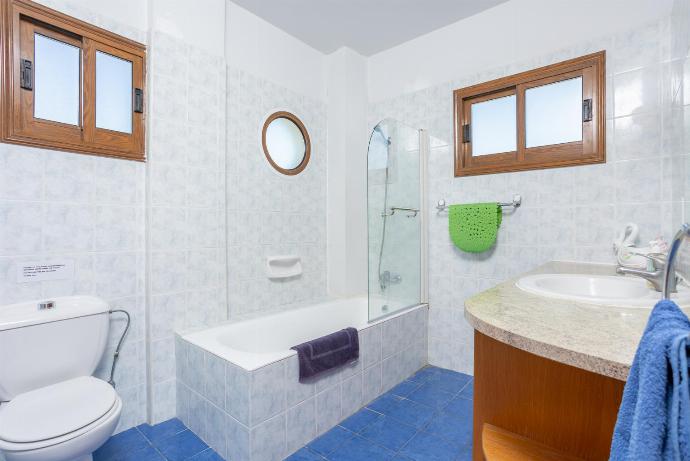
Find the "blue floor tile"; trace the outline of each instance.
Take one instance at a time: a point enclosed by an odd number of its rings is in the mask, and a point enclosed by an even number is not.
[[[326,459],[312,451],[307,448],[303,448],[298,451],[290,456],[284,461],[323,461]]]
[[[444,412],[449,413],[455,414],[466,418],[472,421],[473,413],[473,401],[462,397],[458,395],[451,400],[443,409]]]
[[[209,448],[202,452],[195,455],[188,459],[188,461],[224,461],[222,457],[215,452],[214,450]]]
[[[439,390],[445,391],[454,394],[458,393],[468,384],[471,379],[470,375],[465,375],[460,373],[450,372],[447,373],[443,372],[437,372],[427,380],[426,384]]]
[[[420,383],[415,381],[410,380],[406,380],[399,384],[389,391],[389,394],[391,394],[403,397],[407,397],[411,393],[420,387]]]
[[[101,447],[94,453],[94,457],[95,461],[119,461],[122,457],[124,453],[139,451],[150,446],[148,440],[134,427],[113,436]]]
[[[467,418],[467,414],[455,414],[442,412],[438,416],[434,417],[430,423],[425,427],[424,431],[439,436],[452,444],[460,448],[464,448],[471,447],[473,430],[473,423],[470,410],[470,418]]]
[[[452,461],[461,453],[457,447],[436,436],[426,432],[418,432],[399,453],[410,458],[415,461]]]
[[[472,400],[474,396],[473,397],[473,393],[474,385],[473,380],[471,380],[461,391],[458,395],[465,398]]]
[[[395,453],[375,444],[374,443],[359,436],[355,435],[327,458],[331,461],[383,461],[392,459]]]
[[[397,451],[415,435],[417,429],[413,427],[397,421],[389,417],[384,416],[371,424],[363,430],[360,434],[364,438],[393,451]]]
[[[150,441],[155,445],[159,442],[163,440],[186,430],[186,427],[177,417],[152,426],[148,424],[142,424],[136,428]]]
[[[308,448],[324,456],[328,456],[347,441],[353,437],[354,433],[339,426],[336,426],[315,440],[308,444]]]
[[[366,408],[360,410],[356,413],[340,423],[340,427],[341,426],[353,432],[359,432],[372,423],[378,419],[383,417],[382,415],[376,412],[370,410]]]
[[[403,398],[389,394],[385,394],[371,402],[366,407],[379,413],[386,414],[398,405],[398,404]]]
[[[407,398],[418,403],[437,409],[441,409],[453,399],[454,394],[445,391],[427,382],[428,383],[423,384],[416,390],[410,394]]]
[[[159,446],[158,448],[165,457],[171,461],[183,461],[207,449],[208,447],[197,435],[190,431],[187,430],[164,440],[164,443]]]
[[[385,414],[399,421],[417,428],[420,429],[425,426],[434,415],[434,410],[430,407],[423,405],[407,399],[403,399]]]
[[[93,456],[95,461],[102,461],[106,459],[109,461],[166,461],[164,457],[153,447],[147,444],[145,447],[129,451],[121,451],[107,458],[103,458],[97,451]]]

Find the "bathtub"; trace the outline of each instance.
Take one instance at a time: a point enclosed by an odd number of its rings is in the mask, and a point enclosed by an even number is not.
[[[390,316],[368,323],[368,299],[364,297],[354,297],[334,300],[252,319],[235,322],[193,333],[183,335],[184,340],[247,370],[252,371],[295,354],[291,347],[348,327],[354,327],[360,330],[404,314],[423,305],[411,306],[394,313]]]
[[[426,305],[413,306],[373,322],[368,322],[368,303],[366,297],[335,300],[251,319],[232,322],[198,332],[177,334],[175,340],[177,416],[225,458],[235,461],[275,461],[282,460],[408,377],[427,364],[427,338],[428,310]],[[300,383],[297,357],[290,347],[346,327],[355,327],[359,329],[360,351],[359,360],[323,374],[310,382]]]

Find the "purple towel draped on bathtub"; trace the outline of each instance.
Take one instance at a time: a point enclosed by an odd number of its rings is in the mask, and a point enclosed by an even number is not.
[[[345,364],[359,358],[359,351],[358,330],[355,328],[347,328],[337,332],[315,339],[290,348],[297,351],[299,364],[299,381],[302,382],[320,373]]]

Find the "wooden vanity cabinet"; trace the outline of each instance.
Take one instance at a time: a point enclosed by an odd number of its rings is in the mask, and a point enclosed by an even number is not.
[[[613,431],[625,383],[619,380],[567,365],[526,352],[475,331],[474,368],[474,386],[473,461],[484,461],[482,433],[487,425],[547,447],[566,455],[563,459],[579,459],[591,461],[608,460]],[[538,459],[515,456],[515,460]]]

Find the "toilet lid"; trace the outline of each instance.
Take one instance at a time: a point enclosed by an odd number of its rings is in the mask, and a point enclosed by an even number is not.
[[[115,391],[108,383],[90,376],[83,376],[21,394],[0,408],[0,440],[18,443],[28,443],[46,440],[69,434],[94,422],[106,414],[114,406],[117,396]]]

